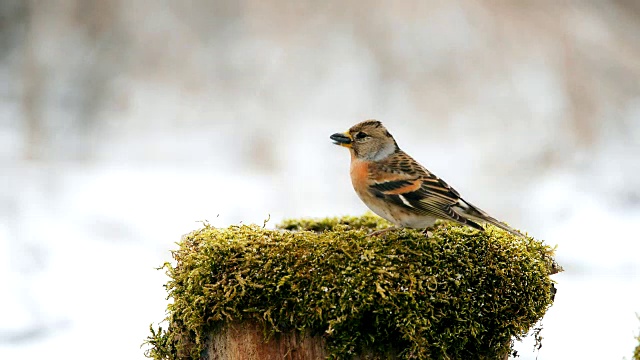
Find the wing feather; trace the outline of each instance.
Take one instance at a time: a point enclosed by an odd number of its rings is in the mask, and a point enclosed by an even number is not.
[[[371,185],[369,190],[376,196],[385,199],[409,212],[420,215],[426,215],[454,221],[481,230],[485,229],[475,221],[490,223],[518,236],[523,235],[501,222],[490,216],[485,212],[462,199],[459,193],[444,181],[426,169],[404,152],[398,150],[388,161],[377,164],[374,172],[376,181]]]
[[[445,182],[420,165],[403,152],[387,164],[383,164],[375,170],[376,180],[370,187],[370,191],[376,196],[387,200],[401,207],[406,211],[420,215],[427,215],[450,220],[479,229],[484,229],[480,225],[456,212],[453,207],[461,201],[459,193]]]

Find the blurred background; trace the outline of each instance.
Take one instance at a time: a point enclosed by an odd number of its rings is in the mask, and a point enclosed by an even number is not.
[[[405,150],[461,192],[466,199],[499,218],[557,247],[557,258],[566,271],[556,276],[558,295],[543,321],[543,349],[534,353],[532,338],[516,344],[521,359],[630,359],[640,324],[640,236],[640,2],[634,0],[580,1],[323,1],[240,0],[236,1],[4,0],[0,2],[0,345],[1,359],[142,359],[149,323],[161,321],[167,303],[163,272],[154,269],[167,261],[181,236],[207,220],[216,226],[261,222],[270,216],[269,227],[286,217],[358,215],[366,210],[351,188],[347,150],[334,146],[327,136],[368,118],[381,119]]]

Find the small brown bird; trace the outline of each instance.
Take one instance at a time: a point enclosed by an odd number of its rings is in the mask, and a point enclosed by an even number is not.
[[[395,140],[379,120],[368,120],[357,124],[344,133],[337,133],[330,136],[335,144],[349,148],[351,155],[350,173],[353,186],[360,199],[376,214],[397,226],[370,234],[377,235],[397,227],[424,228],[432,226],[437,219],[449,220],[481,230],[485,230],[478,222],[490,223],[516,236],[525,237],[522,234],[492,217],[485,212],[461,198],[458,192],[442,180],[436,176],[399,148]]]

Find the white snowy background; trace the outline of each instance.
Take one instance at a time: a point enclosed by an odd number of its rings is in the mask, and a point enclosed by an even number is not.
[[[350,186],[347,151],[332,145],[328,136],[367,118],[382,119],[404,149],[486,211],[557,247],[557,258],[566,271],[553,277],[558,281],[556,301],[543,320],[543,349],[534,353],[532,339],[516,345],[522,359],[630,359],[640,325],[635,313],[640,313],[640,3],[636,1],[400,1],[241,1],[1,0],[0,5],[0,359],[143,359],[143,343],[150,323],[163,319],[166,305],[165,273],[154,269],[168,260],[178,238],[207,220],[216,226],[262,222],[270,215],[272,225],[286,217],[356,215],[366,211]]]

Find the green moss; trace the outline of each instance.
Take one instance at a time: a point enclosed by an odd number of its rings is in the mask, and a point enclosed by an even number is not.
[[[317,232],[343,230],[358,230],[363,229],[369,232],[379,229],[384,229],[393,225],[381,218],[376,216],[371,213],[358,217],[350,216],[326,218],[320,219],[291,219],[285,220],[277,226],[279,229],[297,231],[310,231]]]
[[[635,349],[633,355],[632,359],[635,360],[640,360],[640,331],[638,335],[636,338],[636,339],[638,342],[638,344]],[[640,315],[638,315],[639,320],[640,319]]]
[[[207,225],[183,238],[173,256],[176,263],[163,265],[170,279],[166,287],[173,302],[168,306],[167,329],[151,329],[146,356],[156,359],[196,359],[200,356],[208,335],[226,323],[234,321],[255,321],[262,325],[267,336],[295,330],[324,336],[332,358],[347,358],[365,348],[380,352],[393,347],[402,359],[449,358],[455,359],[482,358],[493,359],[508,352],[510,340],[524,335],[543,315],[552,302],[552,281],[549,276],[554,270],[551,248],[531,238],[520,239],[494,227],[485,232],[446,223],[438,223],[428,239],[419,231],[407,229],[395,230],[378,237],[366,237],[367,232],[389,225],[374,215],[319,220],[287,220],[275,230],[245,225],[219,229]]]

